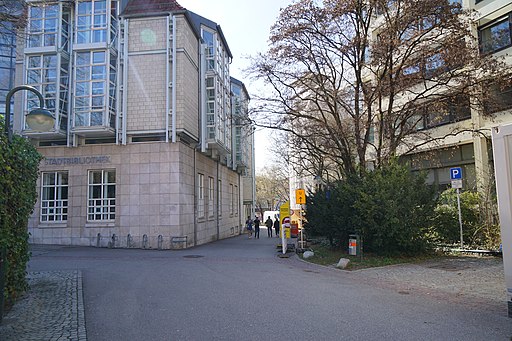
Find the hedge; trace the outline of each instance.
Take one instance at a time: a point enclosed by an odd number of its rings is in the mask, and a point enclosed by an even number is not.
[[[29,257],[27,222],[36,202],[37,197],[36,186],[39,163],[42,157],[27,139],[14,135],[11,143],[7,142],[7,137],[4,133],[4,123],[0,120],[0,241],[0,248],[6,252],[4,297],[6,303],[10,304],[27,289],[26,274],[26,267]]]

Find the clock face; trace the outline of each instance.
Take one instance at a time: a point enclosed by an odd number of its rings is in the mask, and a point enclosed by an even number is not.
[[[150,45],[154,45],[156,42],[156,36],[155,32],[151,29],[145,28],[147,29],[143,29],[140,34],[140,38],[143,43]]]

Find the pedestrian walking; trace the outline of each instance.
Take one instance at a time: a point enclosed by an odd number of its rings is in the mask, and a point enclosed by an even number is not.
[[[250,216],[249,215],[246,221],[246,227],[249,238],[250,239],[252,238],[253,226],[253,222]]]
[[[275,230],[275,233],[276,237],[279,237],[279,230],[280,226],[279,223],[279,219],[276,217],[273,225]]]
[[[260,227],[260,221],[258,217],[256,216],[255,215],[254,224],[254,229],[255,233],[254,237],[258,239],[259,239]]]
[[[268,216],[267,220],[265,222],[266,228],[267,226],[267,231],[268,237],[272,237],[272,230],[273,224],[272,220],[270,216]]]

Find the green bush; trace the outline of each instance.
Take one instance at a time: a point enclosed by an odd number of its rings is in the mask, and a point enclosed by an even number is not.
[[[354,233],[362,235],[364,251],[380,254],[396,254],[403,253],[416,254],[424,251],[430,245],[429,230],[434,203],[434,191],[425,184],[425,176],[411,173],[408,168],[393,161],[389,165],[371,172],[367,172],[361,177],[354,176],[333,184],[329,192],[325,190],[309,195],[307,205],[307,218],[308,222],[305,226],[307,233],[313,236],[320,235],[326,237],[331,241],[331,245],[336,245],[338,240],[342,247],[347,247],[348,235]]]
[[[415,254],[423,252],[429,245],[428,231],[430,224],[432,212],[434,205],[434,192],[426,183],[424,174],[411,173],[407,166],[401,165],[395,161],[386,166],[366,174],[362,181],[361,194],[354,205],[358,220],[357,224],[360,228],[366,250],[379,254],[396,254],[400,253]]]
[[[304,226],[309,236],[320,236],[328,239],[331,247],[340,246],[345,247],[348,242],[348,237],[350,233],[354,233],[354,228],[352,220],[354,218],[351,212],[353,208],[354,201],[357,197],[357,190],[358,186],[353,185],[359,182],[359,178],[355,177],[347,181],[338,182],[331,187],[324,188],[314,193],[309,193],[307,197],[307,222]]]
[[[490,200],[486,200],[478,192],[470,191],[465,191],[460,194],[461,214],[463,229],[463,237],[465,246],[478,247],[483,247],[494,249],[498,247],[500,242],[500,234],[497,213],[496,203],[495,199]],[[460,243],[460,229],[456,189],[448,189],[440,195],[434,211],[433,229],[434,235],[439,243],[452,244]]]
[[[26,265],[29,259],[27,222],[36,202],[36,183],[38,175],[38,168],[41,156],[27,140],[19,136],[14,136],[11,143],[7,144],[7,137],[3,134],[4,128],[3,122],[0,122],[0,177],[0,247],[7,252],[6,261],[5,284],[4,296],[7,302],[11,302],[19,296],[26,288]]]

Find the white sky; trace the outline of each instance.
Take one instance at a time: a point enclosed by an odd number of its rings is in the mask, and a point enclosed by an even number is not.
[[[215,22],[220,25],[233,56],[233,61],[230,67],[231,76],[243,81],[250,95],[255,91],[251,89],[251,85],[243,70],[249,66],[248,56],[254,56],[259,52],[263,52],[267,50],[270,28],[275,22],[281,9],[292,3],[292,0],[176,0],[180,5],[193,12]],[[269,154],[269,132],[264,130],[257,130],[255,137],[256,172],[260,171],[267,161],[273,159]]]

